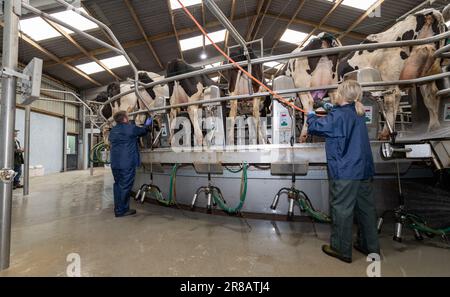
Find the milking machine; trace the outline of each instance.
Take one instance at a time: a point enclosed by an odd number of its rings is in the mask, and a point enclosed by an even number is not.
[[[193,197],[191,204],[191,210],[195,210],[195,205],[200,194],[204,194],[207,201],[206,210],[207,208],[207,213],[212,213],[213,207],[217,206],[225,212],[232,215],[239,213],[243,206],[247,195],[248,179],[247,175],[248,165],[247,163],[242,163],[240,170],[236,171],[226,168],[229,172],[235,173],[242,171],[240,190],[239,202],[237,206],[233,207],[228,206],[223,194],[219,187],[213,185],[211,177],[211,174],[223,174],[223,166],[219,164],[194,164],[195,170],[199,173],[207,173],[208,177],[208,185],[199,187],[196,191]]]
[[[148,194],[151,194],[151,198],[155,199],[159,203],[166,206],[171,206],[176,204],[176,176],[177,170],[179,166],[178,164],[173,165],[170,176],[170,182],[169,195],[168,199],[164,199],[163,195],[159,187],[153,183],[153,164],[150,165],[150,184],[143,184],[136,193],[135,198],[136,201],[142,204],[144,203],[146,198]],[[159,171],[163,171],[162,167]]]
[[[110,164],[110,158],[109,151],[107,147],[103,141],[102,141],[93,146],[90,152],[90,162],[96,163],[99,164]]]
[[[309,198],[304,191],[296,189],[296,174],[307,174],[307,166],[301,166],[300,162],[295,162],[294,153],[296,118],[295,110],[289,108],[280,102],[276,100],[273,103],[272,137],[274,144],[289,144],[291,149],[290,162],[277,162],[271,165],[272,174],[291,174],[291,188],[283,187],[277,192],[270,207],[272,210],[276,210],[281,195],[286,195],[288,199],[289,203],[287,218],[289,220],[293,220],[294,214],[294,206],[297,205],[301,212],[305,212],[316,221],[328,223],[331,222],[330,217],[316,210],[313,206]],[[286,90],[295,88],[292,77],[281,76],[274,79],[273,84],[274,90]],[[294,92],[290,94],[284,94],[283,97],[290,102],[294,102],[297,96]]]
[[[219,196],[223,197],[220,189],[212,184],[211,174],[223,174],[223,167],[219,164],[213,164],[209,163],[207,164],[194,164],[195,170],[196,168],[197,173],[207,173],[208,181],[208,185],[199,187],[196,191],[193,197],[191,204],[191,210],[194,210],[197,199],[201,193],[205,193],[204,194],[207,200],[207,206],[206,204],[207,213],[212,213],[213,206],[216,206],[217,204],[215,199],[213,199],[213,192],[218,193]]]
[[[440,236],[448,244],[448,234],[450,234],[450,227],[436,229],[429,226],[425,219],[416,214],[415,214],[408,210],[405,204],[405,199],[402,188],[400,173],[398,162],[396,162],[397,166],[397,177],[399,196],[399,206],[392,210],[387,210],[378,218],[377,227],[378,233],[381,233],[385,218],[389,214],[391,214],[395,221],[393,240],[398,242],[402,242],[404,226],[410,228],[414,233],[416,240],[423,241],[423,234],[429,237]]]
[[[386,216],[391,215],[394,220],[394,230],[393,241],[402,242],[404,228],[406,227],[412,230],[416,239],[420,241],[423,240],[423,235],[429,237],[440,236],[444,241],[448,243],[448,235],[450,232],[450,227],[442,228],[434,228],[430,227],[426,220],[420,216],[410,211],[406,206],[402,185],[398,160],[406,158],[411,159],[428,159],[440,173],[444,172],[450,168],[450,146],[449,135],[442,137],[439,135],[433,140],[433,134],[429,132],[427,136],[432,140],[423,139],[406,141],[401,144],[401,138],[397,144],[385,143],[381,146],[381,154],[383,158],[388,160],[395,159],[397,167],[398,198],[399,206],[392,210],[387,210],[379,217],[377,225],[378,232],[381,232]],[[450,106],[449,96],[442,96],[439,108],[439,112],[442,116],[440,120],[440,124],[444,129],[449,126],[446,122],[446,111],[447,105]],[[413,102],[413,106],[417,107],[413,111],[413,131],[420,130],[428,118],[418,117],[420,113],[417,106],[417,102]],[[450,88],[450,80],[448,77],[436,82],[439,89],[444,90]],[[446,66],[443,70],[445,72],[449,70]],[[425,105],[420,107],[424,109]]]

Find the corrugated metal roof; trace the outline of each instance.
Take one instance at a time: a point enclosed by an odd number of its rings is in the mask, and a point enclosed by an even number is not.
[[[145,42],[123,0],[87,0],[82,2],[90,12],[95,17],[108,25],[122,44],[129,43],[130,47],[126,49],[140,69],[159,73],[161,71]],[[164,66],[170,60],[179,56],[177,45],[166,0],[132,0],[131,3],[147,35],[151,38],[158,37],[152,44]],[[287,22],[299,5],[300,0],[272,0],[268,9],[268,15],[262,21],[257,38],[264,37],[265,54],[270,53],[276,38],[281,35],[287,26]],[[381,5],[381,17],[367,18],[356,27],[353,31],[365,35],[380,32],[391,26],[397,18],[424,1],[422,0],[387,0]],[[94,87],[93,84],[62,65],[47,66],[54,64],[49,57],[27,43],[21,41],[19,51],[20,60],[26,63],[36,56],[50,62],[45,63],[45,72],[81,89]],[[76,56],[77,60],[70,59],[69,64],[76,65],[91,60],[82,56],[79,50],[62,37],[39,42],[41,46],[64,60]],[[239,32],[245,36],[256,13],[257,7],[261,0],[236,0],[235,18],[239,18],[233,22]],[[302,10],[297,14],[297,19],[318,24],[334,4],[326,0],[306,0]],[[346,6],[341,5],[331,16],[325,24],[343,32],[362,15],[362,11]],[[192,33],[180,34],[181,39],[194,36],[199,34],[191,20],[186,16],[182,10],[175,10],[175,25],[178,31],[193,29]],[[74,34],[74,39],[82,46],[90,51],[100,48],[97,44],[82,36]],[[199,48],[184,52],[185,59],[190,63],[200,62],[200,54],[203,49]],[[292,51],[296,46],[283,42],[279,42],[274,54],[286,53]],[[101,83],[109,83],[115,79],[106,72],[101,72],[91,76]],[[227,16],[231,16],[231,6],[232,0],[218,0],[217,3]],[[190,6],[189,9],[199,21],[203,20],[201,5]],[[132,75],[128,66],[112,70],[122,78]],[[289,28],[306,32],[311,30],[313,26],[293,23]],[[99,29],[91,32],[95,37],[109,43],[108,39]],[[206,23],[218,22],[205,6]],[[449,0],[439,0],[434,2],[433,7],[441,8],[448,4]],[[361,41],[348,36],[343,39],[343,44],[353,44]],[[208,45],[207,52],[209,57],[219,56],[212,47]],[[116,54],[110,52],[99,54],[98,58],[108,57]],[[223,28],[218,25],[213,27],[208,27],[207,31],[211,32]],[[229,45],[235,44],[231,37]],[[274,17],[279,15],[281,19]]]

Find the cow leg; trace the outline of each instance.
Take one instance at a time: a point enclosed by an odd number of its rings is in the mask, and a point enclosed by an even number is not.
[[[424,103],[428,110],[430,121],[429,119],[428,131],[436,130],[440,128],[439,115],[438,116],[440,102],[440,98],[436,94],[438,91],[436,84],[434,82],[420,86],[421,93],[424,101]]]
[[[171,143],[173,135],[174,135],[175,123],[175,122],[177,115],[177,109],[172,109],[170,110],[169,119],[169,127],[170,139],[170,143]]]
[[[395,122],[401,97],[400,89],[397,87],[393,89],[391,93],[384,96],[384,100],[383,105],[386,116],[386,120],[391,126],[395,131]],[[389,140],[390,136],[390,132],[386,123],[382,131],[379,136],[380,141],[381,140]]]
[[[199,121],[200,117],[198,112],[199,110],[198,106],[189,106],[188,109],[188,113],[194,129],[194,136],[196,140],[198,146],[202,146],[203,142],[203,136],[202,129],[201,129]]]
[[[234,128],[236,120],[238,105],[238,101],[236,100],[232,100],[230,106],[228,134],[227,137],[227,144],[230,145],[234,145],[234,133],[235,129]],[[235,95],[234,93],[230,96],[234,96]]]
[[[303,115],[304,117],[304,121],[302,129],[300,136],[300,142],[302,143],[306,142],[308,134],[307,129],[308,129],[307,122],[307,114],[305,114],[313,109],[314,100],[310,93],[301,93],[300,96],[301,101],[303,108],[306,113]]]
[[[255,97],[253,100],[253,107],[252,105],[253,111],[253,116],[255,120],[256,129],[258,137],[258,144],[266,144],[266,139],[264,134],[263,131],[260,119],[260,110],[261,98],[259,97]]]

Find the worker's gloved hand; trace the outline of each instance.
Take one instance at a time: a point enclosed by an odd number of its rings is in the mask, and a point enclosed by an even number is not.
[[[315,116],[316,114],[317,113],[313,110],[310,111],[306,114],[309,116]]]
[[[146,127],[150,127],[151,126],[153,122],[153,118],[151,117],[149,117],[145,122],[144,126]]]
[[[327,102],[323,104],[323,108],[327,111],[329,112],[330,111],[333,109],[334,105],[328,102]]]

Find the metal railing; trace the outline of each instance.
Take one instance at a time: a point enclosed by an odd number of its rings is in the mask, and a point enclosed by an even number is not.
[[[412,40],[387,42],[344,46],[340,47],[323,49],[269,56],[250,60],[251,64],[260,64],[273,61],[283,61],[296,58],[307,57],[312,57],[341,54],[356,51],[372,50],[415,46],[435,43],[450,37],[450,31],[427,38]],[[193,77],[199,75],[208,74],[231,69],[235,67],[233,64],[226,64],[215,67],[199,70],[162,79],[156,82],[141,84],[140,89],[149,88],[159,85],[163,85],[175,81]],[[446,72],[441,74],[410,80],[389,81],[366,84],[369,86],[380,86],[401,85],[419,83],[423,83],[445,78],[450,76],[450,72]],[[313,88],[294,89],[297,92],[305,92],[319,90],[326,90],[337,89],[336,85],[332,86],[324,86]],[[136,92],[132,89],[114,96],[103,103],[103,105],[110,104],[125,95]],[[205,100],[185,105],[174,105],[173,108],[183,107],[187,106],[226,101],[225,97],[218,101]],[[269,93],[260,93],[249,95],[229,97],[229,100],[241,100],[253,97],[265,96]],[[436,57],[445,58],[448,53],[446,51],[450,51],[450,46],[445,46],[438,51]],[[442,95],[450,93],[450,89],[439,91],[438,95]],[[250,63],[247,61],[237,62],[241,66],[246,66]],[[290,90],[287,92],[276,91],[280,94],[294,92]],[[161,109],[152,108],[147,110],[151,112]],[[170,105],[162,109],[171,109]]]

